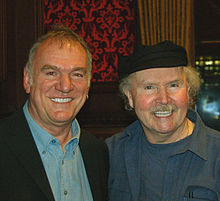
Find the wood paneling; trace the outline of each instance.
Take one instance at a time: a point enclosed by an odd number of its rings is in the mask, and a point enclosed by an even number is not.
[[[138,0],[140,24],[141,41],[143,45],[152,45],[165,40],[171,40],[177,44],[185,47],[189,57],[189,61],[193,66],[194,62],[194,12],[193,8],[194,4],[194,0],[153,0],[149,1],[143,0]]]
[[[77,118],[82,127],[83,127],[90,131],[98,137],[103,139],[113,134],[121,131],[128,125],[136,119],[134,113],[124,110],[124,103],[122,99],[119,94],[118,85],[120,85],[116,82],[110,82],[108,83],[92,83],[90,90],[89,97],[87,101],[81,110]]]
[[[6,40],[7,38],[6,25],[5,21],[6,23],[6,0],[1,0],[0,3],[0,50],[1,54],[0,61],[0,82],[3,82],[5,80],[7,72],[6,63],[6,56],[7,58],[6,51]]]
[[[41,33],[43,33],[43,0],[9,0],[11,1],[1,0],[0,7],[0,20],[1,24],[0,31],[0,39],[1,56],[5,61],[1,60],[1,65],[6,68],[1,68],[0,89],[0,117],[4,117],[13,112],[21,105],[23,104],[26,98],[23,88],[23,80],[22,76],[23,72],[23,68],[27,60],[28,52],[32,44]],[[118,86],[117,82],[108,83],[92,83],[89,97],[86,103],[83,107],[78,116],[79,122],[82,126],[90,131],[102,139],[122,130],[122,129],[135,120],[135,116],[131,113],[124,110],[124,105],[123,100],[119,97]],[[208,1],[202,0],[195,4],[195,12],[197,13],[195,17],[196,33],[197,50],[202,41],[211,41],[219,39],[219,14],[213,12],[219,11],[212,8],[208,9],[210,2],[220,2],[217,0]],[[155,37],[155,41],[164,29],[163,27],[156,32],[147,35],[146,41],[151,37]],[[155,21],[150,27],[155,30],[159,21],[155,12],[150,19]],[[206,43],[205,53],[206,52],[210,51],[210,46],[213,51],[213,45]],[[172,35],[180,35],[180,31],[172,28]],[[152,9],[156,9],[156,3],[161,2],[156,0],[154,4],[150,5]],[[176,19],[180,19],[180,13],[176,13]],[[171,5],[180,9],[176,3]],[[203,11],[208,13],[205,18]],[[140,41],[140,37],[137,36],[137,41]],[[173,14],[168,12],[167,15],[171,15]],[[219,51],[219,44],[217,44],[218,49]],[[194,37],[192,34],[192,40]],[[204,23],[207,25],[202,25]]]
[[[27,61],[29,49],[38,36],[43,33],[43,0],[11,0],[6,2],[6,16],[8,17],[3,19],[4,23],[8,26],[3,30],[7,32],[7,39],[6,43],[7,51],[7,56],[4,56],[7,61],[6,70],[7,68],[7,75],[4,81],[0,83],[0,118],[7,116],[12,113],[25,102],[27,97],[23,88],[23,69]],[[118,83],[114,82],[108,83],[92,83],[89,98],[77,117],[82,127],[86,128],[97,136],[103,139],[108,136],[120,131],[132,121],[134,117],[131,114],[124,110],[124,105],[122,100],[118,94]]]
[[[1,4],[1,20],[2,24],[1,29],[1,48],[4,47],[0,56],[4,59],[1,62],[2,67],[1,70],[0,95],[0,117],[4,117],[15,111],[15,110],[25,102],[26,96],[23,87],[23,69],[27,60],[29,50],[32,44],[36,39],[42,30],[43,22],[40,16],[43,16],[42,10],[43,10],[42,4],[42,0],[9,0],[11,1],[2,0],[0,6]]]
[[[198,0],[200,1],[195,1],[195,7],[194,5],[195,15],[195,38],[196,52],[196,56],[204,55],[207,56],[220,56],[220,25],[219,27],[220,19],[220,1],[218,0]]]

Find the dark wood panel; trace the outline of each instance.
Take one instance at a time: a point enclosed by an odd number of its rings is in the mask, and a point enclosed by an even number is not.
[[[124,103],[122,99],[119,94],[118,86],[118,82],[110,82],[108,83],[92,83],[90,90],[89,97],[85,104],[78,115],[77,119],[78,118],[80,125],[90,131],[97,136],[103,139],[115,133],[119,132],[136,119],[134,113],[124,110]]]
[[[0,82],[3,82],[5,80],[7,72],[6,63],[6,47],[7,49],[6,42],[7,33],[6,30],[6,11],[6,0],[1,0],[0,3],[0,50],[1,54],[0,61]]]
[[[23,68],[26,62],[29,50],[32,44],[35,40],[43,31],[43,0],[9,0],[11,1],[2,0],[0,5],[1,7],[0,20],[2,24],[0,31],[0,48],[6,49],[5,53],[2,51],[6,68],[3,71],[1,68],[1,73],[0,84],[0,118],[8,115],[16,110],[19,106],[23,104],[26,98],[23,88],[23,80],[22,76],[23,72]],[[92,83],[89,98],[79,114],[78,119],[81,125],[102,139],[120,131],[130,123],[135,120],[135,116],[131,112],[125,111],[123,101],[119,96],[117,81],[111,83]],[[218,3],[218,0],[214,0],[208,1],[203,0],[199,1],[195,1],[195,27],[196,33],[195,37],[196,45],[196,53],[203,51],[209,54],[219,53],[219,44],[215,43],[204,43],[204,41],[213,41],[219,39],[219,16],[218,9],[209,8],[211,2]]]
[[[202,55],[214,55],[219,56],[220,48],[220,28],[219,24],[220,20],[220,1],[218,0],[201,0],[197,1],[195,0],[195,4],[194,8],[195,14],[195,36],[196,54],[197,56]]]
[[[210,1],[204,0],[195,0],[195,19],[196,23],[195,26],[197,31],[196,34],[196,40],[201,41],[215,41],[220,40],[220,29],[219,25],[220,17],[220,1],[218,0],[208,0]]]
[[[7,58],[6,56],[7,64],[7,75],[5,81],[0,83],[0,118],[7,116],[12,113],[25,102],[27,97],[23,88],[23,69],[28,57],[29,50],[33,43],[39,35],[43,33],[43,1],[36,0],[32,1],[26,0],[11,0],[6,2],[6,12],[7,18],[3,20],[7,26],[5,31],[7,31]],[[124,104],[118,93],[118,83],[112,83],[92,83],[89,98],[78,116],[81,125],[102,139],[115,133],[121,130],[131,122],[133,118],[130,113],[124,110]]]
[[[9,1],[3,0],[0,5],[5,14],[1,19],[4,26],[2,26],[1,35],[1,39],[4,37],[5,52],[2,52],[4,60],[4,64],[5,70],[4,79],[1,79],[0,86],[0,118],[8,115],[16,110],[20,106],[23,104],[26,98],[26,95],[23,88],[23,69],[28,57],[28,52],[32,44],[38,36],[42,31],[43,23],[42,19],[43,13],[42,14],[43,6],[43,0],[35,0],[31,1],[27,0],[11,0]],[[5,37],[2,33],[8,33]]]

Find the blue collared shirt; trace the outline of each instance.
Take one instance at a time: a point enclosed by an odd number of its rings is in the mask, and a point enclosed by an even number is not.
[[[64,147],[64,153],[61,147],[58,140],[46,131],[35,122],[31,116],[28,110],[28,100],[23,108],[24,113],[34,139],[42,160],[48,179],[56,201],[93,201],[90,187],[84,165],[82,157],[79,146],[80,128],[76,119],[72,122],[72,131],[73,135],[72,139],[68,141]]]

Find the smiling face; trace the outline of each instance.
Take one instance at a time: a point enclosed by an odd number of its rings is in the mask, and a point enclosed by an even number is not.
[[[188,89],[184,72],[181,67],[173,67],[171,68],[164,68],[148,69],[136,72],[131,75],[130,82],[130,90],[127,91],[126,94],[128,98],[130,106],[133,107],[143,127],[145,133],[149,141],[155,143],[160,142],[167,141],[171,142],[176,141],[184,137],[186,121],[186,116],[188,108]]]
[[[89,72],[88,67],[88,58],[84,49],[78,42],[63,42],[62,47],[60,42],[48,40],[42,43],[37,50],[33,62],[33,84],[30,83],[30,76],[24,69],[24,86],[26,93],[30,94],[29,111],[36,122],[41,126],[47,130],[54,126],[60,127],[70,125],[77,114],[85,102],[89,89],[89,81],[88,76]]]

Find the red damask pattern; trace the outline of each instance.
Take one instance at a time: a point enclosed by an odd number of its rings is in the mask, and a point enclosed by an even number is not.
[[[134,37],[135,33],[134,10],[134,0],[44,0],[44,22],[45,30],[49,30],[51,25],[60,23],[65,24],[70,27],[76,32],[84,38],[88,45],[93,56],[93,75],[92,82],[109,82],[118,80],[118,56],[126,56],[132,53],[134,45],[135,39]]]

